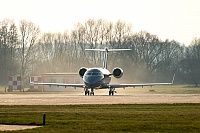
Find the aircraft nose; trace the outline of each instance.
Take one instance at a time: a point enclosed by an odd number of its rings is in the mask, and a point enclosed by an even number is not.
[[[100,86],[100,84],[102,81],[103,77],[101,76],[87,76],[89,77],[85,77],[84,80],[85,84],[90,87],[96,87]]]

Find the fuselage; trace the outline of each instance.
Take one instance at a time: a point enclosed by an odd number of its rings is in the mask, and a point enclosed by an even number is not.
[[[111,80],[111,75],[112,75],[107,69],[103,68],[91,68],[87,70],[83,76],[83,80],[85,85],[86,85],[87,88],[91,88],[96,89],[104,88],[105,85],[106,87],[106,84],[109,84]]]

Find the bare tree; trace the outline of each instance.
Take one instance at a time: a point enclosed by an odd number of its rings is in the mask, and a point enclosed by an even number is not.
[[[174,74],[176,73],[176,80],[177,82],[180,77],[180,62],[184,57],[184,47],[180,45],[181,44],[174,40],[168,41],[170,40],[165,40],[163,43],[162,41],[163,49],[159,55],[157,59],[158,61],[154,68],[155,73],[156,72],[158,79],[157,78],[158,82],[160,80],[164,81],[163,80],[167,81],[166,80],[168,79]]]
[[[40,32],[39,27],[35,25],[31,22],[25,20],[21,20],[19,26],[19,38],[18,53],[21,66],[21,67],[20,71],[22,76],[26,76],[26,75],[28,72],[28,70],[33,63],[35,62],[33,49],[40,34]]]
[[[0,81],[6,82],[7,80],[8,79],[4,77],[7,77],[8,75],[12,75],[17,73],[17,69],[16,54],[16,46],[18,42],[18,39],[17,28],[14,22],[10,20],[6,19],[4,21],[0,22],[0,57],[1,68],[0,71]]]
[[[70,65],[76,61],[71,60],[72,55],[71,54],[70,52],[73,51],[71,48],[69,33],[66,31],[63,33],[44,33],[41,37],[38,42],[38,51],[40,54],[40,59],[38,60],[39,64],[36,64],[35,72],[33,73],[42,72],[40,71],[47,72],[72,72],[72,69],[70,68],[74,67]]]
[[[148,80],[149,75],[150,75],[153,73],[155,65],[158,63],[158,59],[159,55],[163,50],[163,46],[158,37],[147,32],[143,31],[140,32],[135,34],[129,37],[126,42],[126,46],[132,49],[132,53],[126,53],[130,55],[125,57],[127,57],[129,69],[133,69],[134,71],[134,75],[136,75],[136,77],[145,77],[146,79],[144,80]],[[139,80],[143,80],[140,78],[139,78]],[[131,66],[132,68],[129,67]]]
[[[101,19],[97,20],[89,19],[83,23],[77,23],[70,32],[58,33],[43,33],[40,37],[40,28],[31,22],[24,20],[20,21],[19,30],[13,21],[7,19],[0,22],[0,61],[1,65],[0,74],[0,81],[7,82],[7,75],[13,75],[18,73],[26,77],[29,73],[34,74],[40,74],[44,72],[76,72],[81,66],[90,67],[97,66],[102,67],[102,52],[88,52],[84,50],[87,48],[102,48],[106,47],[111,48],[129,48],[133,50],[129,52],[119,52],[110,54],[108,61],[108,69],[112,69],[117,66],[122,68],[128,74],[127,79],[143,81],[162,80],[162,81],[170,78],[173,73],[177,73],[183,77],[187,77],[185,81],[189,81],[197,86],[199,85],[199,81],[200,53],[200,39],[196,38],[194,39],[189,47],[184,47],[178,42],[174,40],[167,40],[163,41],[156,36],[146,31],[142,31],[137,33],[132,33],[132,26],[120,20],[115,23],[106,21]],[[160,78],[153,79],[152,76]],[[136,78],[133,78],[133,74]]]
[[[100,66],[102,61],[102,53],[98,52],[90,52],[84,51],[84,49],[89,48],[103,48],[106,46],[108,46],[108,42],[107,41],[109,37],[108,36],[109,32],[112,30],[107,28],[109,28],[108,24],[109,23],[104,20],[97,20],[89,19],[83,24],[80,23],[76,24],[72,33],[71,39],[74,44],[75,48],[81,52],[76,54],[79,55],[83,55],[79,58],[84,57],[82,60],[91,66]],[[81,49],[78,48],[80,47]]]
[[[199,72],[200,64],[200,38],[194,38],[191,43],[189,47],[187,48],[186,52],[185,57],[181,62],[181,69],[184,74],[187,78],[186,77],[187,83],[189,80],[189,83],[196,85],[194,86],[199,86],[200,82],[200,70]]]

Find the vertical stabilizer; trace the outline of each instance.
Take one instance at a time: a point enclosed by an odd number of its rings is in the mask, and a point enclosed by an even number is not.
[[[107,69],[107,64],[108,52],[108,48],[105,48],[104,55],[103,64],[103,68]]]
[[[103,66],[104,69],[107,69],[107,64],[108,52],[112,52],[111,51],[115,52],[119,51],[123,51],[132,50],[130,49],[110,49],[106,48],[104,49],[86,49],[84,50],[91,51],[99,51],[104,52]]]

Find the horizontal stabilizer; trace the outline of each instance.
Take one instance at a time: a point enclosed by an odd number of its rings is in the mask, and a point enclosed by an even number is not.
[[[128,51],[132,49],[110,49],[106,48],[104,49],[84,49],[87,51],[98,51],[105,52],[109,52],[114,51],[112,52],[117,51]]]
[[[112,52],[123,51],[128,51],[132,49],[110,49],[106,48],[104,49],[84,49],[87,51],[99,51],[104,52],[104,57],[103,64],[103,68],[105,68],[106,70],[107,66],[107,60],[108,52]]]

